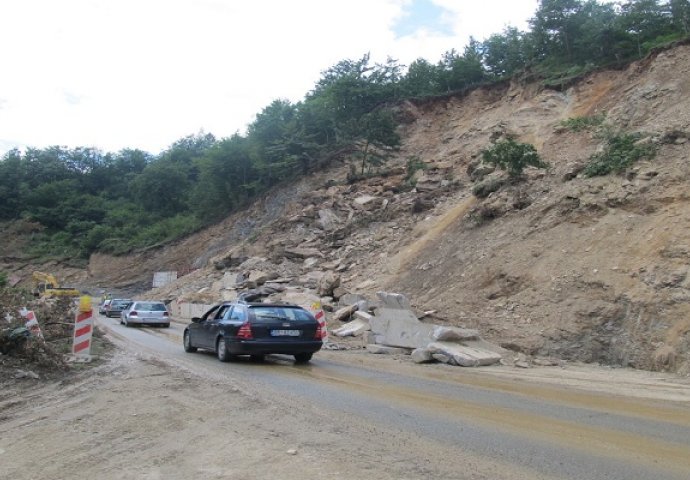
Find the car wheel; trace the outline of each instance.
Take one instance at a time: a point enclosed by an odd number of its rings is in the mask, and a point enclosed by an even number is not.
[[[313,353],[300,353],[294,355],[296,363],[308,363],[311,359],[313,355]]]
[[[259,363],[264,361],[265,359],[265,355],[260,354],[256,354],[254,355],[250,355],[250,359],[255,362]]]
[[[230,359],[230,355],[227,350],[226,343],[224,337],[220,337],[216,343],[216,354],[218,359],[222,362],[228,362]]]
[[[185,352],[187,352],[192,353],[197,351],[197,347],[192,346],[191,343],[190,335],[189,331],[185,330],[183,338],[183,343]]]

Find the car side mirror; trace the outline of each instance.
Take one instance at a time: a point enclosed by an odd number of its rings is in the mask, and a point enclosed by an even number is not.
[[[192,317],[191,321],[194,323],[199,323],[203,320],[199,317]]]

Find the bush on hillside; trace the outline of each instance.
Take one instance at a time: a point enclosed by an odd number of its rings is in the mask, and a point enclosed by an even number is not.
[[[571,131],[578,132],[595,129],[602,125],[605,119],[605,114],[596,114],[598,115],[589,116],[571,117],[560,122],[561,126],[566,128]]]
[[[622,134],[616,134],[608,137],[604,150],[590,157],[590,162],[583,171],[584,175],[588,177],[601,176],[611,173],[621,173],[637,161],[644,158],[652,159],[656,153],[656,146],[651,143],[640,143],[641,134],[637,133],[624,133]]]
[[[498,141],[490,147],[482,151],[483,160],[488,163],[508,172],[509,176],[513,178],[519,177],[527,166],[532,166],[538,168],[547,168],[548,164],[541,159],[533,145],[524,143],[519,143],[511,138]]]

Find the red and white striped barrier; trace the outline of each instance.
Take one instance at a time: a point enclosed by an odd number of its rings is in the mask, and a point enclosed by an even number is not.
[[[311,311],[321,327],[322,335],[322,340],[325,344],[328,342],[328,333],[326,321],[325,313],[321,306],[320,302],[314,302],[311,306]]]
[[[75,318],[75,326],[74,331],[72,353],[75,355],[90,355],[91,341],[93,330],[93,324],[94,320],[90,297],[85,296],[80,298],[79,309]]]
[[[30,311],[25,309],[21,309],[20,313],[25,319],[25,327],[30,331],[32,335],[41,338],[43,337],[39,324],[35,315],[34,311]]]

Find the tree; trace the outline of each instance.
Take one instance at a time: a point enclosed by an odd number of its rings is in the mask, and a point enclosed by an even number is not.
[[[488,39],[483,42],[484,62],[486,68],[491,75],[499,78],[508,77],[522,69],[524,69],[527,62],[527,40],[524,33],[513,27],[507,27],[502,34],[493,34]]]
[[[537,50],[542,59],[549,57],[560,56],[571,62],[573,58],[572,43],[576,34],[576,17],[582,6],[579,0],[541,0],[535,15],[530,22]]]
[[[369,168],[381,165],[389,156],[391,152],[396,150],[400,144],[400,138],[395,129],[396,124],[391,113],[389,111],[381,109],[364,115],[360,118],[361,138],[359,141],[359,149],[358,153],[361,159],[361,174],[364,175],[367,165]]]
[[[670,0],[670,6],[674,27],[675,25],[676,30],[686,35],[690,33],[690,0]]]
[[[24,181],[24,171],[21,153],[15,149],[6,153],[0,164],[0,219],[6,220],[19,218],[23,208],[24,200],[22,190],[22,185]]]
[[[304,173],[309,167],[313,145],[308,139],[308,135],[299,123],[297,106],[293,105],[288,100],[275,100],[258,115],[253,123],[249,126],[248,137],[251,147],[253,162],[259,171],[264,173],[266,185],[271,185],[291,177],[298,173]]]
[[[615,30],[616,16],[614,6],[609,3],[601,3],[591,0],[583,3],[582,7],[574,19],[575,27],[575,36],[573,40],[573,60],[582,65],[603,64],[614,58],[613,51],[614,43],[617,38]]]
[[[440,82],[443,90],[447,92],[461,90],[481,83],[485,78],[485,74],[482,63],[481,45],[472,39],[466,48],[463,55],[459,55],[454,49],[445,52],[438,66],[440,73]]]
[[[657,0],[630,0],[625,2],[621,6],[621,13],[618,20],[619,28],[632,37],[635,45],[637,55],[640,59],[646,52],[644,47],[644,43],[669,33],[673,30],[673,19],[671,15],[670,6],[662,4]]]
[[[186,211],[189,191],[191,185],[188,170],[185,166],[168,162],[157,161],[147,166],[142,173],[135,178],[131,185],[130,191],[132,196],[142,207],[155,216],[172,216]]]
[[[229,138],[222,140],[197,161],[199,172],[199,180],[195,187],[191,202],[194,213],[204,221],[213,221],[222,218],[235,209],[243,205],[260,191],[260,179],[250,155],[250,145],[248,139],[236,134]]]
[[[531,36],[533,40],[537,60],[554,65],[571,66],[600,64],[614,57],[611,41],[618,41],[615,30],[616,18],[615,6],[610,3],[601,3],[594,0],[542,0],[535,15],[530,21],[532,28]]]
[[[374,155],[372,147],[379,149],[394,148],[400,142],[395,132],[395,123],[390,113],[385,113],[388,103],[395,99],[399,92],[397,85],[400,81],[400,68],[395,60],[389,59],[386,64],[369,67],[369,54],[356,61],[347,60],[340,62],[325,72],[312,93],[305,102],[318,107],[332,129],[334,141],[332,147],[336,149],[356,148],[364,166],[372,161],[382,161],[386,157]]]
[[[547,168],[548,164],[541,159],[533,145],[524,143],[518,143],[512,137],[499,141],[490,147],[482,151],[483,160],[489,164],[494,165],[503,170],[507,171],[510,177],[515,178],[519,177],[527,166],[533,166],[537,168]]]
[[[401,90],[404,96],[409,97],[421,97],[433,95],[441,93],[440,78],[440,70],[438,66],[432,64],[425,59],[421,58],[411,63],[406,74],[401,80]]]

